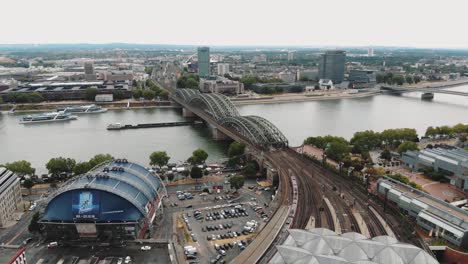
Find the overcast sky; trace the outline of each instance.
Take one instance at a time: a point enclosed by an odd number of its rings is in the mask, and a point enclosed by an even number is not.
[[[0,20],[0,44],[25,43],[106,43],[115,42],[161,44],[230,45],[279,45],[320,46],[366,46],[379,45],[392,46],[468,48],[468,36],[467,32],[468,18],[468,0],[289,0],[285,1],[269,0],[39,0],[0,0],[1,11]]]

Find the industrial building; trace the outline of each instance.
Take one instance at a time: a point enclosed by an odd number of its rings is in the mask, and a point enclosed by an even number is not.
[[[51,196],[40,222],[43,233],[47,239],[58,240],[63,242],[86,241],[98,241],[112,243],[149,237],[153,232],[153,225],[158,219],[158,215],[162,215],[162,200],[167,194],[164,184],[158,175],[135,163],[129,162],[125,159],[115,159],[115,160],[99,165],[87,173],[75,177],[67,182]]]
[[[210,51],[209,47],[198,47],[198,73],[200,77],[206,77],[211,75],[210,64]]]
[[[373,88],[376,84],[376,75],[374,71],[372,70],[351,70],[349,74],[348,80],[352,85],[354,89],[367,88]]]
[[[335,85],[342,82],[344,78],[345,67],[346,53],[345,51],[337,50],[330,50],[323,54],[322,54],[320,59],[319,66],[319,79],[328,79],[332,80]]]
[[[418,226],[425,230],[432,236],[444,239],[454,245],[463,248],[468,248],[468,212],[448,203],[393,179],[386,177],[378,180],[377,189],[380,196],[391,205],[398,208],[404,213],[416,218]]]
[[[20,182],[20,178],[15,174],[9,170],[4,167],[0,167],[0,227],[4,227],[8,221],[14,221],[13,217],[13,213],[18,209],[22,201]]]
[[[463,189],[464,190],[468,190],[468,151],[460,148],[452,147],[454,148],[435,148],[431,149],[427,148],[419,151],[408,151],[402,154],[402,158],[401,158],[405,165],[415,171],[425,167],[430,167],[434,169],[434,171],[443,172],[450,181],[451,184]]]
[[[208,93],[216,93],[231,94],[235,95],[244,93],[244,86],[241,82],[228,79],[224,77],[219,76],[215,78],[200,78],[199,88],[201,92]]]
[[[2,96],[5,101],[9,101],[8,97],[8,93],[27,93],[38,92],[47,100],[81,100],[86,98],[86,88],[95,88],[99,90],[99,93],[108,94],[114,93],[116,91],[122,91],[123,97],[127,98],[131,97],[131,93],[129,85],[126,83],[120,83],[104,81],[88,81],[66,82],[43,81],[45,82],[37,82],[18,85],[17,87],[8,89],[0,92],[0,96]]]
[[[352,263],[361,264],[393,264],[397,263],[402,264],[436,264],[438,261],[422,249],[410,244],[400,242],[394,238],[387,236],[380,236],[370,239],[361,234],[354,232],[346,233],[339,235],[329,229],[321,228],[316,228],[309,230],[291,229],[287,230],[289,234],[281,246],[276,246],[277,252],[268,263],[275,264],[294,264],[298,263],[331,264]]]

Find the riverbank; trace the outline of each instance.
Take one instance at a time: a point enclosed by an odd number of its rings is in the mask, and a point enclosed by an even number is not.
[[[236,98],[232,100],[234,105],[245,105],[268,104],[284,103],[313,101],[332,100],[342,99],[359,98],[368,97],[380,94],[382,93],[378,90],[373,91],[358,93],[336,92],[305,93],[297,94],[287,94],[271,96],[260,97],[250,98]]]
[[[32,112],[57,111],[55,110],[59,107],[74,105],[84,105],[95,104],[110,110],[123,109],[140,109],[163,108],[181,108],[177,105],[170,101],[138,101],[130,100],[130,103],[128,107],[128,100],[124,100],[112,102],[95,102],[76,100],[74,101],[45,102],[37,104],[29,103],[21,104],[17,104],[15,109],[15,113]],[[0,109],[1,111],[8,112],[13,106],[5,104]]]

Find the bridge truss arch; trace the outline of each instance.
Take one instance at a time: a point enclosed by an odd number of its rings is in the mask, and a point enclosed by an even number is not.
[[[175,95],[182,99],[188,104],[199,107],[203,109],[211,115],[215,120],[219,120],[225,117],[235,116],[239,116],[237,109],[229,99],[229,98],[221,94],[214,93],[206,94],[201,93],[197,90],[193,89],[178,89]]]
[[[215,93],[208,93],[210,94],[201,93],[195,89],[177,89],[174,95],[181,99],[186,103],[204,110],[211,116],[221,125],[236,132],[254,145],[260,146],[262,148],[266,149],[270,147],[282,148],[288,146],[288,140],[278,128],[266,119],[258,116],[241,116],[234,105],[229,98],[221,94]]]
[[[277,127],[267,120],[261,117],[257,116],[240,116],[236,117],[228,117],[220,120],[220,124],[225,127],[232,129],[244,137],[250,142],[255,145],[259,146],[265,149],[271,146],[273,147],[280,148],[288,146],[288,140]]]

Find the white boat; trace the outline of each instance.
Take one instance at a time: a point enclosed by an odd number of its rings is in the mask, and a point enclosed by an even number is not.
[[[56,109],[59,111],[64,111],[65,113],[82,114],[102,113],[107,111],[109,109],[103,108],[94,104],[90,104],[92,105],[83,105],[69,106]]]
[[[115,124],[110,124],[107,126],[107,130],[119,130],[123,127],[125,126],[120,123],[113,123]]]
[[[23,124],[34,123],[55,122],[60,122],[72,120],[76,120],[77,116],[72,115],[68,113],[64,113],[63,111],[59,112],[54,112],[37,114],[22,116],[19,123]]]

